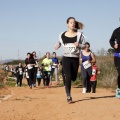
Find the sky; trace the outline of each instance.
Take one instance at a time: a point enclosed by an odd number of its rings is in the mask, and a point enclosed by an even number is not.
[[[54,46],[56,42],[57,44],[59,34],[62,32],[67,31],[67,26],[66,21],[68,17],[75,17],[76,20],[81,22],[84,24],[84,28],[82,31],[86,37],[86,41],[90,42],[92,51],[95,52],[103,48],[104,48],[106,51],[109,47],[110,49],[109,40],[112,34],[113,30],[120,26],[120,20],[119,22],[120,14],[120,0],[0,0],[0,60],[7,59],[25,59],[26,57],[26,53],[29,52],[36,51],[38,56],[38,57],[42,57],[47,52],[56,52],[58,56],[62,55],[62,48],[59,49],[61,50],[56,51],[54,50]]]

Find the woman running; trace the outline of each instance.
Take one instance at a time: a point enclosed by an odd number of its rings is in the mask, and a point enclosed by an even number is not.
[[[52,59],[53,65],[52,64],[52,69],[51,78],[50,85],[52,85],[52,78],[55,73],[55,77],[56,85],[60,84],[58,82],[58,63],[59,65],[58,58],[56,56],[56,52],[53,52],[52,57],[53,55]]]
[[[19,81],[20,83],[20,88],[22,86],[22,82],[24,69],[21,63],[19,63],[19,64],[16,68],[16,73],[17,81],[16,86],[17,88]]]
[[[29,82],[29,86],[31,90],[32,88],[32,84],[34,84],[34,66],[36,65],[33,57],[31,53],[27,53],[27,58],[25,60],[26,67],[28,68]]]
[[[120,27],[118,28],[117,28],[114,30],[112,35],[110,41],[109,41],[111,46],[114,50],[115,51],[114,54],[114,62],[118,75],[117,80],[118,88],[116,90],[116,97],[119,98],[120,98]]]
[[[85,50],[81,51],[80,55],[80,59],[82,63],[81,66],[81,70],[83,81],[83,89],[82,93],[86,93],[87,91],[87,93],[91,92],[90,89],[91,91],[90,83],[90,79],[92,75],[92,64],[90,63],[95,63],[96,62],[95,57],[93,53],[91,53],[90,49],[90,45],[87,41],[85,44]]]
[[[33,86],[36,87],[36,77],[38,66],[38,61],[35,50],[32,54],[35,62],[36,64],[34,68],[34,76],[33,81],[34,79]]]
[[[46,53],[46,57],[47,58],[43,59],[42,63],[44,75],[43,82],[44,82],[44,86],[49,87],[49,85],[51,74],[51,66],[53,63],[51,58],[50,60],[50,53],[48,52]]]
[[[59,41],[57,45],[55,45],[55,49],[57,50],[62,44],[63,48],[63,70],[65,74],[66,77],[65,88],[67,96],[67,99],[68,103],[72,103],[71,90],[71,80],[75,81],[76,80],[79,64],[79,58],[80,48],[84,47],[84,43],[85,43],[83,35],[79,32],[77,32],[78,29],[82,29],[83,28],[83,24],[79,22],[76,21],[74,17],[69,17],[67,20],[67,22],[68,30],[63,33],[59,35]]]

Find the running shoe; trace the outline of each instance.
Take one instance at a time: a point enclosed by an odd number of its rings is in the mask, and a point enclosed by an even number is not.
[[[59,85],[59,82],[56,82],[56,85]]]
[[[72,102],[72,97],[68,96],[67,97],[67,101],[70,105]]]
[[[32,89],[32,86],[30,86],[30,89]]]
[[[14,85],[17,87],[18,85],[19,84]]]
[[[116,90],[116,97],[119,98],[120,98],[120,89],[118,87]]]
[[[50,83],[49,86],[52,86],[52,83]]]

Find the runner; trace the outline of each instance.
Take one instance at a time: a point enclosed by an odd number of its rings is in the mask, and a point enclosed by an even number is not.
[[[44,75],[43,82],[44,86],[49,87],[49,85],[51,74],[51,66],[53,63],[51,58],[50,60],[50,53],[48,52],[46,53],[46,57],[47,58],[43,59],[42,63]]]
[[[34,50],[32,54],[36,64],[34,68],[34,81],[32,86],[36,87],[36,77],[38,66],[38,60],[36,54],[36,52]]]
[[[56,85],[60,84],[58,82],[58,62],[59,64],[58,59],[56,56],[56,52],[53,52],[52,57],[53,55],[52,59],[53,65],[52,64],[52,69],[51,78],[50,85],[52,85],[52,78],[55,73],[55,77]]]
[[[82,63],[81,66],[81,70],[83,81],[83,89],[82,93],[86,93],[87,91],[87,93],[91,92],[90,89],[91,88],[90,85],[90,79],[92,75],[92,64],[90,63],[95,63],[96,61],[93,53],[91,53],[90,49],[90,45],[87,41],[85,44],[85,50],[81,51],[80,54],[80,59]]]
[[[15,86],[17,87],[19,82],[20,82],[20,88],[22,85],[23,74],[24,70],[23,67],[21,63],[19,63],[19,64],[16,68],[16,72],[17,82]]]
[[[31,53],[27,53],[27,58],[25,60],[26,67],[28,68],[29,82],[29,86],[31,90],[32,88],[32,84],[34,84],[34,70],[35,62],[33,57]]]
[[[118,73],[117,81],[118,87],[116,90],[116,97],[120,98],[120,27],[114,30],[109,42],[110,42],[111,47],[114,48],[115,52],[114,53],[114,63]]]
[[[92,65],[92,75],[90,79],[90,87],[91,85],[90,92],[92,87],[92,93],[96,93],[97,79],[97,75],[100,74],[100,70],[99,72],[98,68],[94,62]]]
[[[38,67],[37,74],[37,78],[38,86],[40,86],[42,77],[43,76],[43,72],[42,67]]]
[[[67,19],[67,23],[68,29],[66,32],[60,34],[59,36],[59,40],[58,44],[55,45],[55,50],[57,50],[62,44],[63,48],[63,70],[65,74],[66,77],[65,88],[67,96],[67,99],[68,103],[72,103],[71,90],[71,80],[75,81],[76,80],[79,64],[79,56],[80,48],[84,47],[84,42],[85,44],[84,37],[80,32],[77,32],[78,29],[82,29],[83,28],[83,24],[74,20],[76,19],[74,17],[70,17]]]

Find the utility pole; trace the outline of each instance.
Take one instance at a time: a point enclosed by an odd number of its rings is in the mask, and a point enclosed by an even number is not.
[[[19,48],[18,50],[18,54],[17,52],[18,59],[19,61]]]
[[[41,57],[41,52],[39,50],[39,60]]]

